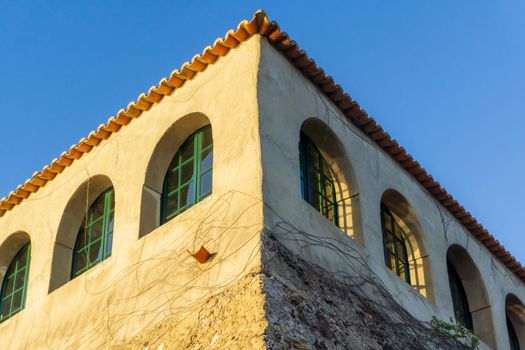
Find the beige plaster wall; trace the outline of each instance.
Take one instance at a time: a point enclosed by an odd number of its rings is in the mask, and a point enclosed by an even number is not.
[[[455,244],[465,248],[482,275],[490,306],[484,312],[490,314],[494,335],[483,340],[499,349],[508,349],[505,325],[505,296],[510,292],[525,301],[525,286],[482,246],[395,162],[352,125],[324,96],[263,39],[255,35],[186,85],[106,141],[0,220],[0,241],[15,246],[26,231],[33,246],[26,309],[0,325],[0,348],[92,348],[124,346],[129,339],[140,339],[144,331],[166,319],[194,319],[203,304],[261,267],[260,234],[263,227],[274,233],[281,243],[308,262],[317,264],[337,277],[353,276],[383,283],[399,303],[418,319],[429,320],[434,314],[446,320],[453,315],[446,266],[447,249]],[[79,277],[64,284],[52,278],[52,256],[63,215],[70,199],[86,180],[102,175],[110,179],[116,194],[115,230],[112,256]],[[167,163],[150,163],[153,154],[157,160],[167,158],[165,149],[175,148],[182,137],[170,128],[175,124],[185,136],[204,121],[212,123],[214,143],[213,195],[159,228],[156,220],[159,191],[154,179],[149,181],[148,171],[162,172]],[[343,233],[300,198],[298,150],[299,132],[304,121],[318,118],[340,140],[334,158],[343,173],[351,165],[351,184],[343,191],[353,197],[349,229],[355,231]],[[425,272],[431,299],[427,298],[398,278],[384,266],[379,202],[389,189],[397,191],[406,199],[421,231],[420,243],[430,270]],[[186,253],[198,249],[202,243],[217,256],[207,264],[199,265]],[[358,286],[374,298],[377,291],[368,282]],[[159,142],[168,147],[158,151]],[[8,336],[22,333],[24,337]]]
[[[319,265],[338,276],[353,277],[370,269],[405,308],[419,319],[428,321],[434,315],[446,320],[453,316],[446,261],[448,247],[454,244],[464,247],[481,273],[487,291],[490,307],[484,311],[488,328],[494,328],[494,334],[483,337],[487,345],[500,349],[508,349],[504,302],[507,293],[512,293],[525,301],[525,285],[495,258],[447,212],[410,176],[388,155],[350,123],[330,101],[277,51],[263,40],[257,93],[260,107],[260,125],[263,167],[264,171],[263,192],[265,207],[264,215],[265,227],[276,235],[283,244],[306,260]],[[333,225],[301,198],[300,189],[298,148],[301,127],[305,121],[315,117],[328,126],[342,144],[352,166],[355,184],[349,191],[358,198],[357,205],[361,216],[363,243],[354,240]],[[425,273],[429,282],[428,299],[417,292],[415,288],[401,280],[385,266],[384,260],[380,214],[380,205],[383,194],[388,190],[395,190],[405,198],[418,222],[421,232],[419,240],[428,256],[424,257],[430,270]],[[367,263],[365,267],[362,263],[361,256]]]
[[[0,324],[0,348],[19,349],[27,348],[72,349],[115,346],[168,317],[183,317],[192,313],[205,299],[226,289],[260,264],[259,236],[262,224],[260,148],[259,144],[258,107],[256,96],[257,69],[259,61],[259,36],[244,43],[178,90],[82,158],[42,189],[2,218],[0,224],[0,243],[16,232],[27,232],[31,238],[32,253],[26,309]],[[181,118],[197,113],[206,116],[211,123],[214,142],[213,194],[174,219],[139,238],[141,209],[141,202],[148,164],[156,146],[166,131]],[[97,175],[104,175],[112,181],[116,196],[115,224],[112,256],[75,279],[50,289],[52,255],[59,226],[68,201],[84,182]],[[200,266],[186,251],[196,251],[202,243],[216,256],[209,262]],[[70,265],[66,262],[60,267],[69,273]],[[67,249],[56,254],[71,254]]]

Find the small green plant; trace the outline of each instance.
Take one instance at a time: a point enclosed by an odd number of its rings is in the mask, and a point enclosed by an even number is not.
[[[478,349],[479,343],[479,339],[468,329],[461,323],[456,321],[451,318],[449,323],[438,319],[435,315],[430,322],[431,327],[434,334],[442,339],[449,340],[455,340],[464,342],[468,346],[472,349]]]

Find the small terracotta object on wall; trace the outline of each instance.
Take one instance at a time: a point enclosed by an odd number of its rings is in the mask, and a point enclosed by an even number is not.
[[[191,253],[188,249],[187,251],[191,257],[192,256],[198,263],[202,264],[208,261],[214,254],[211,254],[204,246],[200,246],[202,247],[195,253]]]

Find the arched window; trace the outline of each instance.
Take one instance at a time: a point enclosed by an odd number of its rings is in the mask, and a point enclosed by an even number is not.
[[[513,350],[520,350],[520,346],[518,337],[516,332],[511,321],[507,314],[506,319],[506,321],[508,333],[510,344],[510,349]]]
[[[161,199],[161,223],[165,223],[211,194],[212,190],[213,143],[212,138],[211,126],[209,125],[198,130],[187,138],[178,150],[170,164],[164,179],[163,189]]]
[[[476,336],[490,347],[496,348],[497,342],[495,334],[493,316],[493,311],[483,279],[483,276],[477,267],[475,262],[471,257],[465,248],[457,244],[453,244],[449,248],[446,255],[446,260],[452,305],[452,311],[456,320],[472,331]]]
[[[385,264],[402,279],[410,284],[410,279],[409,262],[405,238],[406,235],[397,222],[392,213],[384,204],[381,204],[381,213],[383,237],[384,254],[385,258]]]
[[[299,146],[300,150],[300,170],[301,190],[302,198],[311,205],[330,221],[338,226],[338,219],[336,193],[334,183],[333,175],[328,164],[314,143],[303,133],[301,133]]]
[[[447,258],[447,268],[448,272],[450,289],[453,303],[454,312],[456,320],[465,326],[469,330],[473,331],[473,325],[472,314],[469,305],[466,292],[460,277],[451,262]]]
[[[519,350],[523,348],[520,346],[525,346],[525,306],[517,296],[513,294],[508,294],[505,301],[505,309],[506,323],[509,341],[510,349],[513,350]]]
[[[79,230],[73,251],[72,269],[71,278],[76,277],[107,258],[111,255],[114,221],[114,189],[111,187],[100,195],[89,208]]]
[[[30,256],[30,243],[26,243],[18,252],[10,264],[4,276],[0,297],[0,322],[12,316],[23,309],[24,309],[27,290],[27,283],[29,274]]]
[[[407,283],[421,294],[431,301],[435,303],[435,298],[430,265],[429,255],[426,248],[424,233],[419,222],[417,213],[403,195],[394,189],[387,189],[382,195],[379,207],[379,214],[380,220],[383,243],[383,253],[386,267],[396,274],[399,278]]]

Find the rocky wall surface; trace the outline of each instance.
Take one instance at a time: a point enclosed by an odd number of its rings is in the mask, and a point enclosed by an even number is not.
[[[145,330],[127,342],[111,347],[111,349],[195,349],[360,349],[466,349],[467,347],[457,342],[444,340],[436,336],[429,325],[421,322],[412,317],[401,308],[389,307],[394,300],[380,300],[376,298],[388,298],[388,294],[377,293],[374,300],[364,295],[343,280],[337,278],[318,267],[304,261],[289,251],[270,235],[263,234],[263,254],[261,270],[256,269],[220,293],[211,297],[187,312],[165,320],[151,328]]]
[[[266,331],[266,344],[268,349],[360,349],[463,349],[468,347],[454,341],[444,340],[436,336],[429,325],[418,321],[397,305],[388,292],[377,285],[378,293],[374,293],[374,300],[368,296],[360,294],[359,290],[346,281],[339,280],[324,270],[306,262],[290,252],[270,236],[263,236],[263,285],[266,301],[265,309],[269,325]]]
[[[142,332],[128,341],[110,348],[115,350],[134,349],[162,350],[171,349],[265,349],[264,333],[267,328],[268,323],[264,315],[264,297],[262,293],[262,275],[258,272],[252,272],[241,278],[238,282],[219,294],[212,296],[201,304],[185,313],[172,318],[167,318],[160,323]]]

